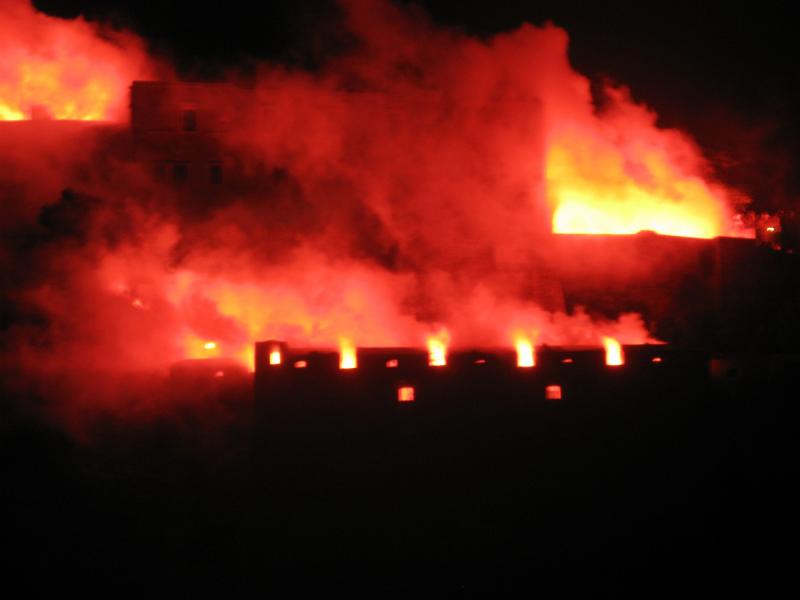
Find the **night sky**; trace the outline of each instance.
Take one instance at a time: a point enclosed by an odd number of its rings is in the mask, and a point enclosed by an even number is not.
[[[494,1],[463,2],[423,0],[416,2],[438,24],[461,29],[473,35],[486,36],[518,27],[523,21],[541,25],[549,20],[566,29],[571,37],[571,59],[575,68],[596,82],[606,78],[630,86],[634,98],[651,106],[660,115],[660,125],[688,130],[697,139],[723,179],[752,195],[756,208],[768,210],[797,205],[800,188],[795,157],[800,153],[800,73],[792,61],[796,54],[795,23],[788,10],[763,3],[748,6],[728,5],[724,10],[699,3],[627,6],[613,3]],[[155,52],[171,57],[185,78],[202,79],[221,76],[231,64],[238,67],[266,59],[313,69],[344,45],[337,3],[331,0],[290,1],[282,0],[257,4],[236,0],[215,4],[171,1],[147,4],[130,0],[38,0],[33,4],[49,14],[70,17],[80,14],[134,29],[146,38]]]

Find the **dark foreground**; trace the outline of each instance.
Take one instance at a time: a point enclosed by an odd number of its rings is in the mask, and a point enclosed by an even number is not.
[[[94,424],[84,442],[30,419],[9,419],[2,427],[3,570],[6,581],[19,580],[30,594],[44,589],[116,596],[119,592],[184,597],[213,594],[236,596],[259,590],[490,593],[587,590],[591,595],[746,592],[760,596],[796,582],[798,447],[795,366],[788,364],[746,375],[731,370],[729,380],[715,381],[692,369],[657,380],[588,384],[559,402],[506,400],[502,386],[461,388],[451,404],[387,404],[379,410],[358,410],[355,404],[320,403],[303,395],[254,410],[249,387],[241,382],[227,388],[197,384],[196,399],[167,417],[135,426],[110,417]]]

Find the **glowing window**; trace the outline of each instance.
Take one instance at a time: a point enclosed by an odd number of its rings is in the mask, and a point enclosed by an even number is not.
[[[297,368],[305,368],[309,365],[308,364],[306,360],[299,360],[294,362],[294,367]]]
[[[280,365],[282,361],[281,353],[279,349],[272,349],[269,354],[269,365]]]
[[[560,385],[547,385],[545,388],[545,399],[552,401],[562,400],[562,389]]]
[[[388,359],[385,364],[386,368],[397,368],[400,362],[396,359]]]
[[[399,386],[397,393],[397,401],[402,403],[407,402],[413,402],[415,399],[415,388],[412,386]]]

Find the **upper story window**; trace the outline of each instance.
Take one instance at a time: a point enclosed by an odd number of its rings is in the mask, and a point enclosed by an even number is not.
[[[197,131],[197,110],[193,108],[188,108],[182,110],[182,130],[185,132],[190,132]]]
[[[213,161],[210,165],[209,173],[210,183],[215,184],[221,184],[223,179],[222,164]]]
[[[178,162],[173,164],[172,174],[173,182],[176,184],[183,184],[187,182],[189,178],[189,164],[182,162]]]

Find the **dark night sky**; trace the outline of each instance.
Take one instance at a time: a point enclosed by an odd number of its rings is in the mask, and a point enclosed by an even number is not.
[[[538,25],[550,20],[571,33],[571,59],[576,69],[596,80],[606,77],[629,86],[635,98],[655,108],[664,126],[677,126],[692,133],[728,182],[745,188],[766,209],[797,202],[800,186],[794,156],[800,155],[800,72],[795,65],[795,22],[786,8],[778,8],[762,2],[748,6],[728,5],[724,10],[699,3],[686,4],[666,3],[657,8],[646,2],[635,5],[562,1],[477,1],[469,2],[417,0],[436,22],[483,36],[514,28],[527,21]],[[230,64],[241,64],[247,58],[263,58],[304,65],[318,64],[338,40],[337,7],[333,0],[260,2],[256,7],[243,0],[209,4],[172,1],[145,3],[134,0],[36,0],[35,6],[51,14],[108,20],[131,28],[147,38],[156,51],[170,55],[188,77],[203,77]]]

